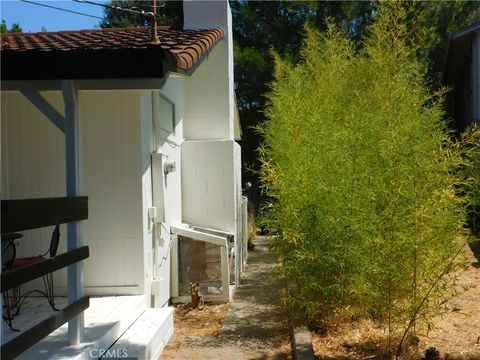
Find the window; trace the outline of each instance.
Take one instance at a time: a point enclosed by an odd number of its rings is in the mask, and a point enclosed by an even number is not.
[[[166,139],[171,134],[175,134],[175,107],[174,103],[159,92],[153,92],[153,109],[154,119],[155,137],[158,139]]]

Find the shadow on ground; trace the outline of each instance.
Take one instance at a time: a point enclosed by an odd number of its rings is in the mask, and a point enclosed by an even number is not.
[[[255,241],[255,251],[249,254],[246,270],[231,302],[223,327],[218,337],[201,337],[187,336],[182,338],[174,347],[167,347],[161,359],[212,359],[245,360],[249,359],[268,360],[292,359],[287,310],[279,304],[283,286],[272,279],[272,275],[277,263],[275,256],[268,250],[269,240],[263,236]]]

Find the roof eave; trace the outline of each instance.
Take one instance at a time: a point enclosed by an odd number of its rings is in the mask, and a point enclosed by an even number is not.
[[[12,50],[6,45],[1,51],[1,79],[11,81],[22,80],[101,79],[157,78],[165,77],[168,72],[173,72],[190,76],[207,57],[209,53],[224,35],[223,29],[200,30],[196,32],[186,32],[182,34],[165,34],[165,42],[158,45],[149,44],[143,41],[134,41],[126,47],[112,40],[108,43],[102,43],[89,39],[85,40],[82,33],[93,33],[103,36],[105,41],[110,40],[108,33],[119,33],[125,35],[133,30],[138,32],[143,29],[110,29],[75,31],[70,33],[77,35],[74,41],[68,38],[62,43],[57,37],[65,36],[68,32],[48,33],[57,36],[52,44],[44,38],[47,34],[33,34],[26,39],[13,38]],[[171,40],[179,36],[180,42],[172,45]],[[2,45],[7,39],[10,35],[2,36]]]
[[[455,41],[456,40],[463,37],[475,32],[480,31],[480,22],[478,22],[466,28],[460,30],[456,32],[451,35],[451,40]]]
[[[455,76],[448,71],[452,68],[456,68],[460,65],[457,63],[465,58],[466,47],[470,44],[471,38],[474,34],[480,31],[480,21],[466,28],[456,32],[451,35],[447,44],[446,57],[444,64],[443,77],[443,82],[446,84],[453,84],[457,80],[452,77]],[[453,72],[457,75],[461,73],[458,70]]]
[[[171,55],[166,57],[165,62],[164,60],[164,65],[166,72],[171,73],[176,73],[185,76],[191,76],[198,68],[203,62],[207,60],[210,55],[215,49],[220,42],[224,40],[224,38],[221,38],[215,42],[210,49],[207,50],[203,55],[199,56],[196,60],[193,65],[187,68],[180,66],[178,60],[173,60],[176,58]]]
[[[161,60],[164,56],[162,48],[151,48],[142,49],[88,50],[81,49],[72,51],[35,51],[21,52],[2,50],[1,63],[1,80],[46,80],[75,79],[124,78],[163,77],[165,73]]]
[[[63,51],[29,51],[23,52],[2,50],[1,57],[1,80],[52,80],[73,79],[77,80],[94,79],[164,78],[169,73],[176,73],[185,76],[191,76],[203,62],[207,60],[210,54],[219,42],[218,40],[209,50],[202,55],[188,68],[180,66],[179,60],[169,52],[157,46],[153,46],[141,49],[87,50],[81,49],[67,52]]]

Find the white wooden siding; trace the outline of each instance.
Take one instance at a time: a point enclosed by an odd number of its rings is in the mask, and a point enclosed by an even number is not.
[[[152,136],[154,132],[154,128],[158,128],[158,121],[155,125],[152,96],[158,96],[158,91],[153,92],[149,91],[143,92],[141,100],[142,134],[142,178],[143,200],[143,227],[145,254],[145,290],[147,294],[150,290],[150,285],[155,281],[155,295],[153,306],[162,306],[167,303],[170,297],[170,251],[171,247],[170,224],[180,224],[182,220],[181,167],[181,159],[180,148],[183,138],[184,100],[184,86],[185,80],[180,78],[173,78],[168,80],[161,92],[168,98],[175,102],[175,131],[166,138]],[[163,224],[157,224],[154,232],[149,222],[147,209],[154,205],[158,207],[159,222],[163,220]],[[165,177],[163,171],[163,166],[166,159],[176,162],[176,170]],[[152,151],[157,153],[157,176],[153,176],[154,182],[152,183],[152,165],[151,161]],[[156,204],[152,203],[152,190],[157,192],[161,195]]]
[[[80,114],[85,125],[84,132],[85,144],[84,148],[85,182],[85,191],[89,198],[89,219],[86,231],[86,242],[90,247],[90,256],[85,265],[85,283],[87,287],[137,287],[142,273],[142,216],[141,167],[140,163],[141,159],[139,101],[138,93],[126,91],[116,92],[81,92],[79,98]]]
[[[79,107],[84,125],[84,138],[85,192],[89,197],[89,218],[86,222],[86,245],[90,246],[90,258],[85,261],[85,282],[87,294],[130,294],[143,293],[143,288],[139,288],[143,275],[141,157],[140,132],[140,105],[138,92],[120,91],[112,92],[79,92]],[[25,98],[19,93],[2,93],[2,116],[1,120],[2,138],[2,199],[65,196],[65,136]],[[25,232],[25,238],[20,240],[18,256],[36,255],[48,247],[52,229],[46,228]],[[46,92],[41,94],[63,115],[63,102],[60,92]],[[66,278],[64,269],[55,274],[60,293],[65,293]],[[59,253],[66,249],[66,227],[62,226]]]
[[[186,140],[206,140],[233,139],[233,111],[230,115],[229,80],[227,74],[228,62],[226,57],[228,45],[223,39],[214,49],[210,55],[186,82],[186,102],[188,105],[185,113],[184,132]]]
[[[223,38],[208,55],[205,60],[188,80],[186,96],[188,106],[186,111],[185,124],[185,139],[190,140],[217,140],[221,139],[234,140],[234,121],[235,113],[234,109],[235,103],[234,97],[233,48],[232,17],[228,1],[183,1],[184,23],[184,29],[208,29],[222,27],[225,33]]]
[[[17,199],[65,196],[65,142],[64,135],[47,119],[20,93],[8,92],[1,95],[2,162],[1,167],[1,199]],[[24,237],[18,241],[17,257],[26,257],[44,253],[48,249],[53,227],[45,228],[22,232]],[[41,94],[63,115],[63,101],[60,92],[46,92]],[[60,270],[54,273],[55,283],[62,287],[66,287],[66,270]],[[58,253],[66,250],[66,226],[62,225],[60,230],[61,235]],[[43,281],[39,279],[34,282],[23,286],[25,290],[32,287],[43,288]]]
[[[217,229],[235,233],[236,197],[236,177],[239,172],[234,169],[235,159],[234,148],[238,145],[233,141],[185,141],[182,146],[182,195],[183,221],[188,224]]]

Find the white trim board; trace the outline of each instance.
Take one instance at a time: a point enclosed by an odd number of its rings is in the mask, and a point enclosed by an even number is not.
[[[173,234],[188,237],[194,240],[198,240],[206,242],[225,247],[226,248],[228,246],[226,237],[214,235],[184,227],[175,226],[171,225],[171,230]]]

